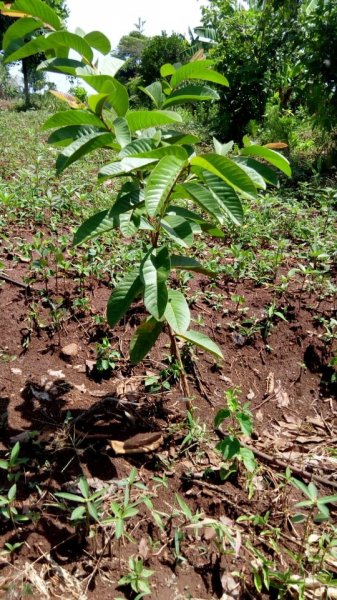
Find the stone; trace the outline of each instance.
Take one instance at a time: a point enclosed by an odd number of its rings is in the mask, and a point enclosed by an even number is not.
[[[75,343],[71,343],[61,348],[61,356],[66,359],[70,359],[75,357],[78,355],[79,351],[79,346]]]

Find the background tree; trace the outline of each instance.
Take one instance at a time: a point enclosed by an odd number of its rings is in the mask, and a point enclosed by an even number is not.
[[[326,129],[331,129],[336,121],[337,113],[336,87],[337,81],[334,41],[337,35],[337,5],[335,0],[254,0],[244,3],[237,0],[209,0],[208,6],[204,8],[202,20],[204,30],[210,29],[216,32],[217,45],[209,48],[209,56],[215,59],[218,68],[228,75],[231,89],[221,90],[220,102],[211,119],[212,128],[225,139],[239,140],[246,131],[250,120],[261,121],[268,101],[272,98],[278,98],[279,110],[289,109],[296,110],[299,105],[303,105],[315,119],[315,123]]]
[[[160,35],[156,35],[148,40],[141,54],[141,61],[139,71],[142,80],[142,84],[146,86],[160,77],[160,66],[166,63],[176,64],[174,63],[184,62],[184,54],[189,45],[188,41],[181,34],[175,33],[168,35],[164,30]]]
[[[126,61],[119,73],[119,78],[121,82],[125,84],[137,77],[139,77],[139,70],[142,53],[148,39],[139,28],[122,37],[119,42],[117,47],[113,53],[114,56]]]
[[[30,89],[37,90],[42,89],[46,81],[44,73],[36,70],[37,66],[42,62],[42,54],[37,55],[25,58],[21,61],[23,80],[23,88],[25,100],[25,107],[29,109],[30,103]],[[50,7],[54,9],[60,18],[65,20],[69,14],[66,4],[66,0],[44,0]],[[4,15],[0,14],[0,43],[2,47],[3,36],[8,27],[13,23],[13,19]],[[33,34],[29,34],[25,39],[27,41],[38,34],[36,30]],[[5,2],[8,4],[14,2]]]

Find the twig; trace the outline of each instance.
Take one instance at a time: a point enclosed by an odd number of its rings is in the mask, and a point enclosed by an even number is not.
[[[171,351],[177,362],[180,370],[180,374],[181,384],[185,399],[186,407],[187,411],[192,411],[193,409],[190,392],[189,385],[185,369],[182,360],[180,351],[175,334],[173,332],[170,326],[168,324],[168,331],[170,339],[171,345]]]
[[[22,288],[26,290],[37,292],[40,291],[28,284],[24,284],[23,282],[15,280],[10,277],[2,272],[0,272],[0,279],[1,279],[7,282]]]
[[[293,465],[290,465],[284,461],[276,457],[261,451],[247,444],[241,442],[242,446],[251,450],[252,450],[255,455],[262,460],[269,462],[286,469],[288,467],[295,473],[301,476],[305,479],[313,480],[318,482],[329,487],[337,489],[337,482],[328,479],[315,474],[315,473],[300,468]]]

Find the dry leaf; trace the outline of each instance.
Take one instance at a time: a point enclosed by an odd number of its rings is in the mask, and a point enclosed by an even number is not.
[[[154,451],[158,449],[162,444],[164,440],[163,435],[159,432],[145,433],[138,434],[128,439],[123,441],[115,440],[111,440],[110,444],[112,448],[116,454],[128,454],[149,453]]]
[[[50,90],[50,94],[51,93],[58,99],[67,102],[70,107],[74,109],[84,108],[82,107],[86,106],[75,97],[69,94],[55,90]]]
[[[221,596],[221,600],[238,600],[240,596],[241,592],[241,587],[240,582],[236,581],[232,575],[228,573],[224,573],[221,578],[221,582],[223,591],[223,595]]]
[[[274,149],[283,149],[288,148],[288,144],[287,144],[283,142],[273,142],[263,145],[267,148]]]
[[[277,407],[280,408],[288,407],[290,403],[289,397],[286,391],[282,388],[281,381],[277,379],[277,385],[274,392]]]
[[[124,379],[117,384],[116,386],[116,390],[115,392],[117,397],[121,398],[126,396],[129,394],[134,394],[139,388],[141,382],[139,378],[131,378],[127,379]]]
[[[144,536],[140,541],[138,545],[138,553],[144,561],[148,558],[150,553],[150,549],[146,538]]]

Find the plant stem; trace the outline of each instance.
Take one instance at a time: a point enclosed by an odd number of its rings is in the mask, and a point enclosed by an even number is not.
[[[179,366],[180,371],[181,383],[184,395],[186,402],[186,409],[191,412],[193,411],[193,408],[191,400],[191,396],[188,382],[185,369],[183,364],[179,347],[175,336],[170,326],[168,325],[168,331],[171,343],[171,351],[177,362]]]

